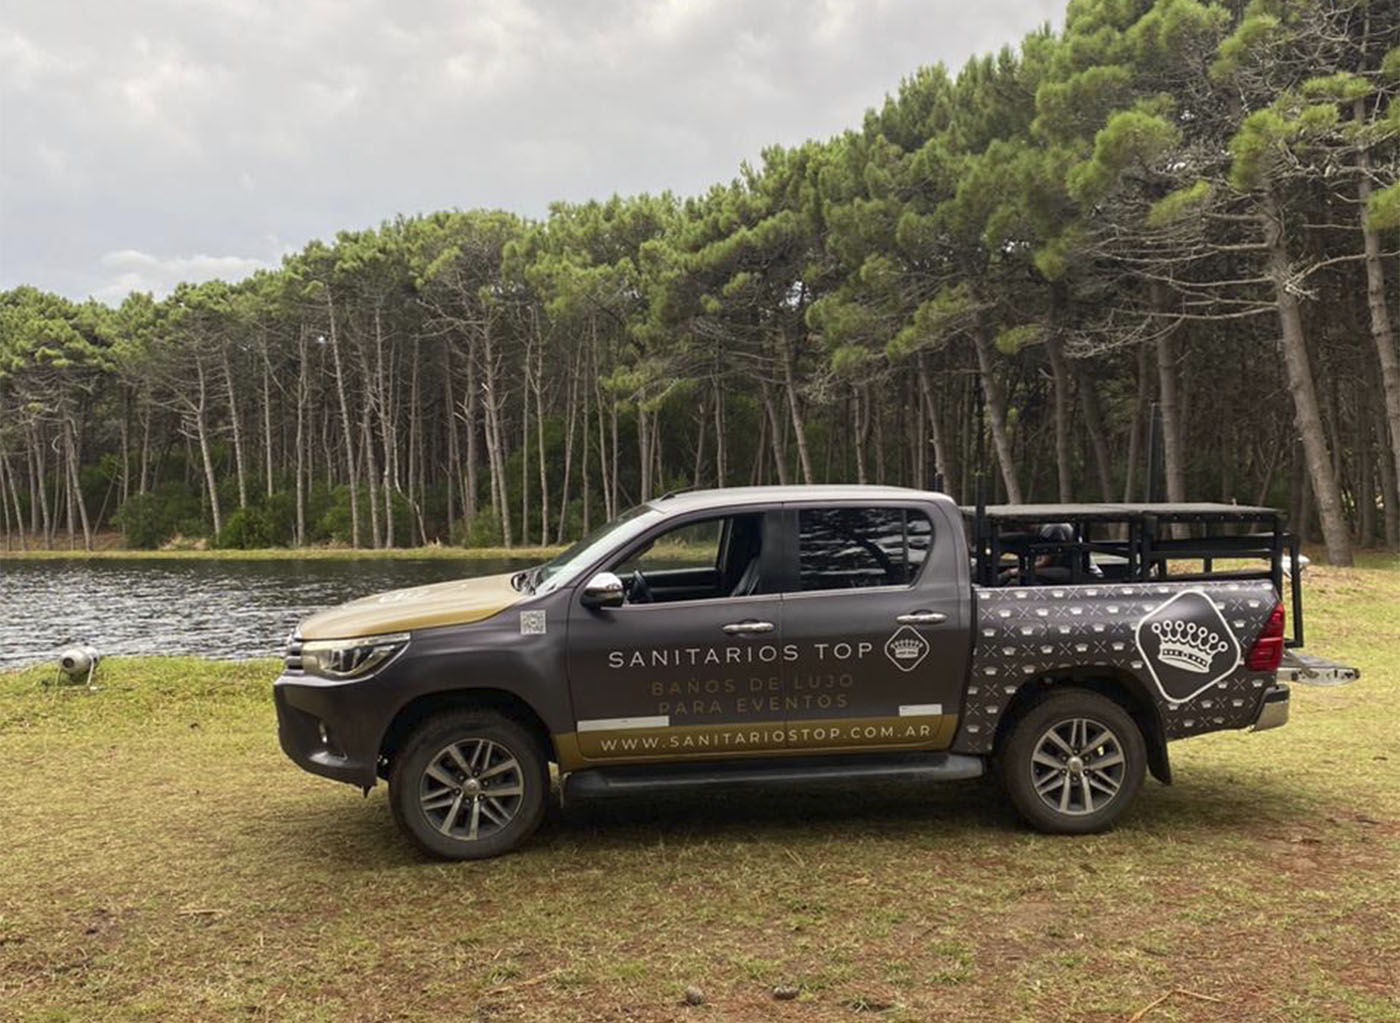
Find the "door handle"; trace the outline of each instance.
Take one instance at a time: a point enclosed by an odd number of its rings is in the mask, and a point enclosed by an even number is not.
[[[922,610],[903,614],[897,616],[896,621],[901,624],[940,624],[946,621],[948,616],[942,612]]]
[[[752,620],[741,621],[741,622],[726,624],[722,626],[722,630],[727,634],[733,635],[737,634],[766,633],[773,631],[774,626],[771,622]]]

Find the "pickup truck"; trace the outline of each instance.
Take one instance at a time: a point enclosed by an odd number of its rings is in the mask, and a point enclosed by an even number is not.
[[[1289,719],[1289,686],[1278,679],[1285,650],[1284,555],[1298,550],[1271,510],[1220,505],[1064,505],[963,509],[943,494],[891,487],[855,485],[741,488],[671,493],[627,511],[547,563],[512,574],[447,582],[374,595],[313,615],[292,633],[274,690],[281,746],[294,762],[311,772],[368,790],[383,778],[397,825],[428,855],[462,859],[495,856],[525,842],[541,821],[557,766],[560,799],[827,780],[972,779],[992,769],[1024,821],[1045,832],[1077,834],[1108,829],[1131,806],[1147,772],[1169,784],[1168,742],[1213,730],[1278,727]],[[1243,534],[1241,523],[1271,518],[1272,532]],[[1200,571],[1180,573],[1183,558],[1201,561]]]

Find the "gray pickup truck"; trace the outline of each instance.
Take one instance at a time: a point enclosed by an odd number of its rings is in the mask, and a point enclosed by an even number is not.
[[[993,767],[1020,816],[1047,833],[1087,833],[1110,827],[1132,803],[1147,771],[1169,783],[1168,742],[1213,730],[1277,727],[1288,719],[1283,592],[1289,552],[1297,573],[1297,548],[1272,510],[1221,505],[1070,505],[961,508],[943,494],[877,486],[805,486],[679,492],[633,508],[544,565],[510,575],[448,582],[371,596],[309,617],[291,636],[275,695],[282,749],[305,770],[367,789],[386,778],[397,824],[427,853],[452,859],[505,853],[529,837],[542,818],[556,764],[563,799],[678,789],[829,780],[970,779]]]

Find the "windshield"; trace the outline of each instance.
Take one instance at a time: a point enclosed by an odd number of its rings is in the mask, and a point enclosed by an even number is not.
[[[539,593],[549,592],[567,584],[603,554],[635,537],[661,517],[662,513],[647,505],[639,505],[597,528],[550,561],[530,571],[526,581],[533,591]]]

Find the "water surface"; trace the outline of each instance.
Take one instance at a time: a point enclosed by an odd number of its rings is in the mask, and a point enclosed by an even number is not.
[[[286,637],[296,623],[314,611],[383,590],[516,570],[532,562],[506,559],[334,560],[267,560],[141,559],[0,561],[0,668],[47,660],[66,645],[88,643],[104,655],[189,654],[228,659],[279,656]]]

